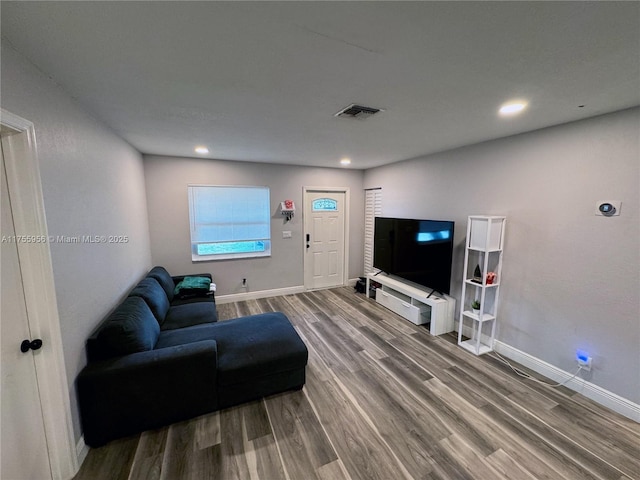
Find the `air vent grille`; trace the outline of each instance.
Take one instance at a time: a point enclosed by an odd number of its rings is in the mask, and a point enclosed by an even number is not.
[[[355,104],[351,104],[334,115],[337,117],[347,117],[360,119],[364,119],[368,118],[377,113],[381,111],[381,109],[363,106]]]

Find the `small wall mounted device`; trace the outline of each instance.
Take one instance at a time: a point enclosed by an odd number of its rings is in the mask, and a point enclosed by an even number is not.
[[[611,203],[606,202],[599,205],[599,210],[602,214],[606,215],[610,215],[614,213],[615,213],[616,209],[615,208]]]
[[[599,201],[596,205],[596,210],[595,214],[597,215],[610,217],[611,216],[619,216],[620,212],[621,202],[619,201]]]

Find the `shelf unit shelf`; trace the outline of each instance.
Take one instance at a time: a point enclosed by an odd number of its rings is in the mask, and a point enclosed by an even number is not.
[[[492,351],[494,346],[497,318],[497,312],[501,279],[503,249],[506,217],[502,216],[493,216],[475,215],[468,218],[467,232],[458,334],[458,345],[476,355],[482,355]],[[475,300],[480,302],[479,312],[475,313],[469,309],[471,304]],[[494,278],[488,280],[488,272],[493,272]],[[473,281],[477,278],[482,281]]]
[[[465,284],[466,282],[467,284],[475,287],[479,287],[483,286],[481,283],[475,282],[471,280],[465,280]],[[496,283],[485,285],[483,285],[487,288],[496,288],[499,286],[499,282],[496,282]]]
[[[476,355],[482,355],[493,351],[493,348],[487,345],[481,344],[477,348],[476,343],[471,340],[467,340],[465,341],[459,342],[459,346],[463,348]]]
[[[472,319],[478,322],[483,322],[492,321],[496,319],[497,318],[493,315],[487,314],[483,314],[481,318],[479,313],[475,313],[471,311],[465,311],[464,310],[463,315]]]

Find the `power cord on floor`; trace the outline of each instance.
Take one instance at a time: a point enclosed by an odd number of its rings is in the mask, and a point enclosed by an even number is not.
[[[575,373],[569,378],[562,383],[554,384],[550,384],[546,382],[540,380],[521,370],[514,366],[497,352],[493,351],[492,354],[495,358],[508,366],[518,375],[522,377],[536,382],[548,387],[554,388],[558,387],[563,386],[570,381],[576,377],[581,370],[583,370],[583,366],[579,366]]]

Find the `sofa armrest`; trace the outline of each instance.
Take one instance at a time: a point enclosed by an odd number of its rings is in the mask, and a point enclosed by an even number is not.
[[[212,282],[212,274],[208,273],[201,273],[197,274],[192,274],[175,276],[170,277],[173,279],[175,285],[178,285],[184,278],[188,276],[195,277],[204,277],[209,278]]]
[[[142,431],[156,428],[213,411],[218,410],[217,379],[217,343],[213,340],[205,340],[182,345],[137,353],[86,365],[77,379],[77,390],[85,442],[88,446],[97,447],[117,438]]]
[[[189,303],[203,301],[215,301],[215,291],[197,292],[191,292],[187,290],[183,290],[180,295],[176,295],[172,301],[170,306],[175,306],[184,303]],[[213,282],[211,273],[201,273],[199,274],[192,274],[188,275],[172,276],[174,282],[175,287],[187,276],[207,277],[212,282]]]

